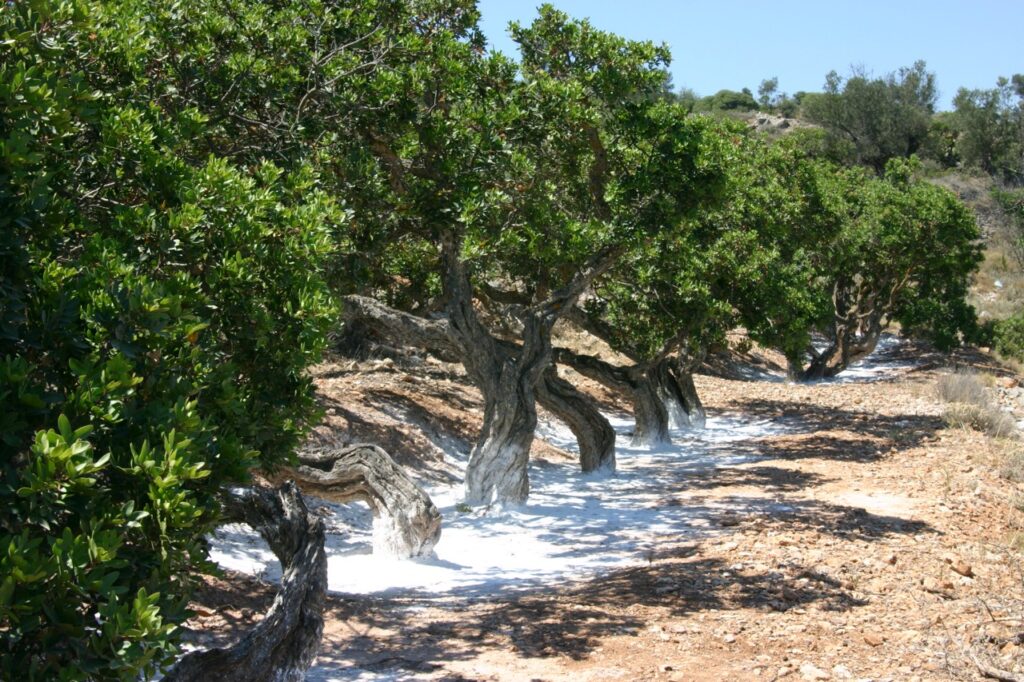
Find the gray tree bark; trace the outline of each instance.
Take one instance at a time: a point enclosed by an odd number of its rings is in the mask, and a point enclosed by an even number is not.
[[[579,391],[567,381],[559,377],[555,365],[549,365],[536,389],[537,400],[546,409],[567,424],[572,431],[578,443],[580,463],[582,472],[603,471],[615,471],[615,433],[608,421],[595,406],[590,398]]]
[[[669,412],[662,398],[656,369],[648,369],[642,365],[631,369],[631,390],[634,408],[635,427],[631,442],[635,446],[657,446],[670,443],[669,426]]]
[[[894,305],[896,297],[908,282],[910,273],[906,273],[902,280],[877,282],[871,287],[866,281],[848,278],[835,283],[833,291],[834,314],[829,335],[831,342],[825,351],[818,353],[811,349],[811,361],[800,377],[804,381],[835,377],[851,364],[867,356],[874,351],[882,332],[888,324],[887,318]]]
[[[694,428],[704,428],[706,421],[706,414],[693,380],[692,368],[697,362],[685,363],[681,358],[671,357],[661,361],[655,369],[659,387],[659,392],[668,412],[670,426],[677,429]]]
[[[354,500],[366,502],[373,512],[373,552],[380,555],[402,558],[431,556],[441,533],[441,515],[431,499],[383,449],[372,445],[353,445],[348,447],[316,451],[304,450],[298,454],[299,466],[287,471],[300,482],[305,490],[332,501],[345,503]]]
[[[323,627],[324,598],[327,586],[327,563],[324,548],[324,526],[320,519],[309,513],[295,484],[288,481],[276,489],[247,489],[229,494],[224,505],[225,519],[244,522],[258,530],[282,564],[283,570],[280,589],[263,620],[231,647],[212,649],[186,654],[164,678],[165,682],[301,682],[319,651]]]
[[[612,365],[594,356],[575,353],[564,348],[555,348],[554,353],[556,361],[569,366],[585,376],[599,382],[611,389],[629,395],[634,405],[635,428],[631,442],[634,445],[657,445],[669,442],[668,412],[659,394],[658,380],[645,365],[639,364],[629,367],[620,367]]]

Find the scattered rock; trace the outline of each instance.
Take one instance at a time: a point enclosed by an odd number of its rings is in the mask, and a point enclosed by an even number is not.
[[[869,645],[873,647],[877,647],[882,645],[885,641],[885,637],[878,633],[873,632],[869,632],[864,634],[863,638],[865,642]]]
[[[800,666],[800,672],[804,680],[814,681],[815,680],[827,680],[831,679],[831,675],[827,672],[810,663],[805,663]]]
[[[851,679],[853,676],[852,671],[844,665],[840,664],[833,667],[832,674],[838,679]]]
[[[946,598],[951,598],[950,592],[954,587],[952,583],[948,581],[939,582],[935,579],[930,577],[925,577],[921,582],[922,589],[927,592],[940,595]]]
[[[952,570],[962,576],[970,578],[974,577],[972,566],[961,560],[959,560],[951,564]]]

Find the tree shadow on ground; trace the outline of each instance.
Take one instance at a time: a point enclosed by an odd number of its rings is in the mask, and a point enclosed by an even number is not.
[[[864,462],[877,460],[885,451],[911,449],[932,440],[947,426],[941,417],[933,415],[901,414],[886,415],[793,401],[750,398],[741,398],[731,402],[729,408],[760,418],[783,422],[793,435],[748,441],[738,445],[759,451],[765,456],[782,459],[817,458]]]
[[[735,569],[722,559],[697,557],[695,547],[677,549],[672,557],[644,566],[621,569],[564,590],[528,595],[497,603],[476,602],[415,615],[393,603],[370,601],[330,601],[329,617],[347,624],[348,632],[329,633],[317,665],[342,669],[354,667],[380,673],[407,674],[435,670],[446,662],[474,659],[487,649],[509,651],[522,658],[566,657],[575,660],[585,659],[608,637],[638,635],[651,621],[646,608],[657,609],[662,619],[680,618],[699,611],[748,609],[778,611],[815,604],[826,611],[845,611],[865,603],[845,590],[837,579],[812,568],[777,570]]]
[[[684,490],[710,490],[726,487],[756,487],[770,493],[787,492],[795,492],[807,488],[824,484],[830,480],[819,474],[771,466],[721,468],[699,472],[683,481]],[[685,506],[686,502],[672,497],[670,504]]]
[[[646,564],[607,571],[586,580],[557,587],[536,584],[528,592],[497,595],[458,590],[446,595],[409,594],[380,598],[330,598],[329,619],[343,625],[328,634],[318,664],[326,667],[357,668],[404,677],[439,669],[445,662],[475,659],[487,650],[509,652],[523,658],[567,657],[578,661],[587,657],[608,637],[637,635],[654,620],[681,618],[698,612],[748,609],[769,612],[813,605],[821,611],[844,612],[867,603],[847,589],[840,580],[810,562],[790,557],[774,566],[733,564],[731,559],[709,556],[697,543],[677,544],[651,550]],[[873,541],[896,535],[933,532],[926,523],[868,513],[862,509],[806,500],[754,515],[741,523],[755,523],[760,530],[827,533],[850,539]]]

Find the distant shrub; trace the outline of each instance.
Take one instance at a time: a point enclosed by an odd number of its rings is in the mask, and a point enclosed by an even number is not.
[[[708,112],[723,111],[753,111],[758,109],[758,104],[749,90],[745,89],[739,92],[726,89],[722,89],[713,95],[701,99],[697,102],[696,110]]]
[[[1019,360],[1024,361],[1024,310],[1009,318],[996,322],[993,329],[994,347],[1001,355]]]

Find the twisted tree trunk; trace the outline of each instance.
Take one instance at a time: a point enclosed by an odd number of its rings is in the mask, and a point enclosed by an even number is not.
[[[846,369],[851,364],[871,354],[875,349],[881,334],[881,326],[876,329],[870,329],[862,335],[856,334],[844,327],[837,327],[834,331],[834,338],[827,349],[814,357],[800,376],[801,381],[811,381],[834,377]]]
[[[644,364],[637,364],[630,367],[618,367],[594,356],[578,354],[564,348],[555,348],[554,355],[556,361],[571,367],[581,374],[598,382],[615,391],[628,394],[632,399],[634,409],[635,427],[631,443],[635,445],[655,445],[669,442],[668,412],[659,394],[659,386],[656,376]]]
[[[621,246],[609,247],[599,253],[563,287],[551,293],[545,300],[515,312],[522,325],[520,346],[495,337],[480,320],[474,306],[473,289],[460,254],[460,235],[449,229],[440,233],[443,284],[446,303],[444,316],[427,319],[392,309],[374,300],[357,296],[346,297],[346,318],[363,320],[391,338],[458,357],[484,397],[484,425],[471,453],[466,475],[466,501],[471,504],[523,503],[529,494],[528,459],[536,425],[536,386],[551,360],[551,330],[558,318],[571,307],[590,283],[611,266],[622,250]]]
[[[812,360],[801,376],[804,381],[835,377],[851,364],[869,355],[874,351],[882,332],[887,325],[887,317],[893,307],[896,296],[906,284],[910,275],[909,271],[899,282],[891,282],[891,290],[886,283],[870,287],[865,282],[847,279],[836,282],[833,292],[834,313],[832,322],[830,346],[820,354],[812,352]]]
[[[167,682],[301,682],[319,650],[323,627],[324,596],[327,588],[327,564],[324,549],[324,528],[321,520],[309,513],[294,483],[287,482],[276,489],[247,489],[229,494],[224,505],[226,519],[246,523],[258,530],[282,564],[283,570],[280,589],[263,620],[233,646],[190,653],[183,657],[163,679]]]
[[[403,558],[431,556],[441,533],[441,515],[431,499],[383,449],[372,445],[353,445],[343,448],[318,451],[305,451],[298,453],[299,466],[288,470],[300,482],[304,489],[326,499],[342,503],[358,500],[368,503],[373,513],[373,554]]]
[[[600,470],[615,471],[615,433],[608,421],[594,405],[589,398],[559,376],[555,365],[549,365],[536,389],[537,400],[540,404],[568,425],[577,440],[581,467],[585,473]]]
[[[633,446],[656,446],[670,443],[669,426],[669,412],[660,394],[660,385],[655,369],[649,369],[641,364],[630,369],[631,389],[635,420],[635,427],[631,442]]]
[[[655,369],[658,379],[660,394],[668,412],[671,427],[680,429],[691,428],[703,428],[706,423],[706,414],[693,381],[692,366],[697,363],[684,363],[680,357],[662,359]]]

